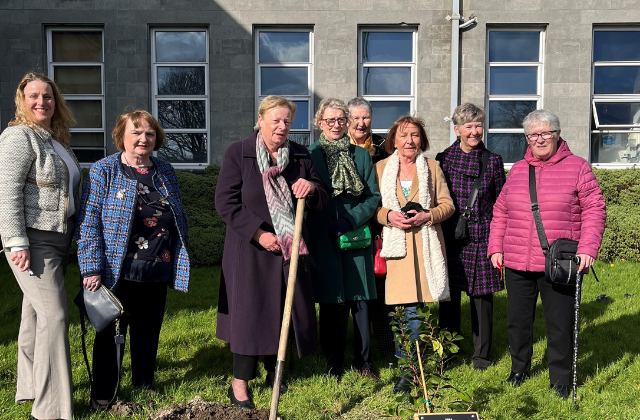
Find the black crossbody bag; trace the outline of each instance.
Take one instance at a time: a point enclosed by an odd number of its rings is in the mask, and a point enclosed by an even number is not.
[[[461,210],[460,215],[455,230],[455,240],[461,240],[466,239],[468,235],[468,221],[471,215],[484,174],[489,161],[490,155],[489,151],[483,150],[482,159],[482,164],[479,175],[475,180],[470,193],[469,198],[465,206]]]
[[[535,171],[535,167],[529,164],[529,187],[531,206],[538,235],[540,244],[545,258],[545,279],[548,283],[553,284],[568,285],[572,286],[576,285],[578,269],[574,259],[576,255],[579,242],[568,238],[558,238],[549,245],[542,222],[537,197]],[[597,282],[599,280],[592,265],[591,269]]]

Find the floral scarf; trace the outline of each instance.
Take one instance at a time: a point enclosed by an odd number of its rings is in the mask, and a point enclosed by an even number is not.
[[[361,195],[364,188],[363,183],[358,173],[354,162],[349,153],[350,139],[346,134],[340,139],[334,142],[328,140],[323,132],[318,140],[323,152],[326,156],[327,165],[331,178],[333,191],[332,196],[335,197],[344,192],[357,196]]]

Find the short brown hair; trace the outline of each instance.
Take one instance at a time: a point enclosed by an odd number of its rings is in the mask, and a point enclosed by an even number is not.
[[[166,143],[166,136],[164,130],[156,119],[148,112],[144,110],[133,110],[135,111],[126,112],[120,115],[117,119],[116,125],[112,132],[112,137],[118,150],[125,152],[124,143],[124,134],[127,122],[130,120],[136,128],[140,126],[141,120],[145,120],[156,133],[156,142],[154,147],[154,151],[158,150]]]
[[[290,117],[292,124],[295,119],[295,115],[297,107],[297,105],[283,97],[275,95],[269,95],[262,100],[259,105],[258,111],[258,115],[264,119],[265,114],[270,110],[274,108],[283,107],[289,108],[291,115]],[[259,131],[260,127],[259,122],[256,122],[254,129]]]
[[[423,119],[407,115],[400,118],[395,122],[389,130],[387,136],[386,135],[385,148],[386,152],[390,154],[394,153],[395,149],[395,139],[397,131],[401,128],[409,124],[412,124],[418,127],[421,137],[420,148],[423,152],[429,149],[429,143],[425,128],[425,123]]]

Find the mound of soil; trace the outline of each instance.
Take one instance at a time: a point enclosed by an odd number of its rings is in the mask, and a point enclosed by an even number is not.
[[[156,414],[151,416],[148,420],[269,420],[269,410],[246,410],[235,408],[235,407],[217,402],[206,402],[199,396],[197,396],[186,404],[173,404],[159,410]]]

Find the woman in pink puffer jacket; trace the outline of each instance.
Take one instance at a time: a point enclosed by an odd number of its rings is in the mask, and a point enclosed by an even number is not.
[[[579,242],[577,254],[581,259],[580,270],[587,270],[593,264],[602,240],[606,219],[605,203],[597,181],[588,162],[572,154],[567,144],[560,136],[560,124],[557,116],[547,110],[535,110],[523,120],[524,131],[529,144],[525,157],[514,165],[495,205],[490,231],[488,253],[495,268],[505,265],[505,278],[508,302],[507,324],[512,366],[512,371],[507,381],[517,386],[526,380],[530,369],[533,349],[533,325],[538,294],[541,296],[547,331],[547,355],[551,387],[563,398],[568,398],[572,357],[572,333],[575,286],[552,285],[545,281],[545,263],[534,221],[529,193],[529,166],[535,166],[538,201],[544,228],[549,244],[559,238],[569,238]]]

